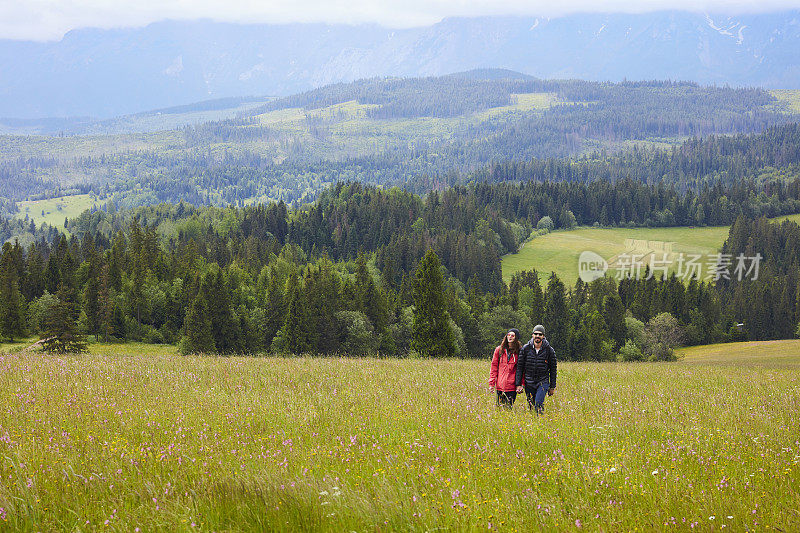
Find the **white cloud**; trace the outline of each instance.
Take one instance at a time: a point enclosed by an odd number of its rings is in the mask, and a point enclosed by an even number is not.
[[[227,22],[252,23],[322,22],[335,23],[374,23],[391,27],[428,26],[448,16],[524,15],[537,16],[557,16],[572,12],[627,12],[634,13],[658,10],[683,10],[725,13],[762,12],[800,8],[800,0],[699,0],[609,0],[600,2],[589,0],[566,0],[557,6],[545,1],[495,0],[252,0],[0,0],[0,38],[43,40],[59,39],[66,32],[74,28],[93,27],[106,28],[139,26],[165,19],[193,19],[204,18]]]

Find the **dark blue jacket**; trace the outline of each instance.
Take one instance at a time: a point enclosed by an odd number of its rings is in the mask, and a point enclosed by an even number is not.
[[[521,350],[516,370],[516,385],[518,386],[523,383],[523,377],[526,386],[533,386],[549,378],[549,384],[550,388],[555,388],[556,384],[557,364],[555,351],[546,339],[542,340],[542,348],[537,355],[534,345],[532,340],[525,344]]]

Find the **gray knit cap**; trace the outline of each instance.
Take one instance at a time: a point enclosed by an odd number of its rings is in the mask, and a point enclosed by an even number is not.
[[[545,329],[543,325],[539,324],[537,324],[533,329],[533,333],[541,332],[543,336],[545,333]]]

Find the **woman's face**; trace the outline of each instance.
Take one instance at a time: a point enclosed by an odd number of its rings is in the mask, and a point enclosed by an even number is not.
[[[507,339],[509,343],[510,343],[514,342],[516,338],[516,334],[513,332],[508,332],[507,335]]]

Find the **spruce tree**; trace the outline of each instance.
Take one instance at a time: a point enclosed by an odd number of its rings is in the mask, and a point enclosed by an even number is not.
[[[304,299],[309,310],[311,320],[309,326],[312,330],[309,336],[309,341],[314,343],[316,353],[333,353],[339,351],[339,330],[336,314],[341,308],[339,296],[341,292],[340,279],[328,257],[323,257],[311,270],[304,285]]]
[[[605,296],[603,300],[603,317],[608,327],[609,334],[614,343],[614,347],[617,351],[624,345],[626,337],[625,316],[625,309],[619,296],[615,291],[613,294]]]
[[[284,293],[276,270],[274,266],[270,268],[269,279],[266,292],[264,299],[264,305],[265,309],[263,322],[261,326],[262,343],[268,348],[270,347],[274,338],[278,333],[284,321],[286,308],[284,300]]]
[[[207,304],[202,294],[198,294],[192,303],[186,316],[184,326],[184,336],[181,343],[181,352],[185,354],[204,353],[212,353],[216,352],[215,342],[212,333],[212,327]]]
[[[86,322],[88,333],[93,334],[96,340],[99,337],[101,320],[101,305],[99,297],[101,280],[101,272],[100,257],[91,240],[87,252],[88,256],[87,283],[84,293],[84,308],[86,315]]]
[[[444,280],[439,259],[433,250],[429,249],[419,264],[416,270],[413,283],[413,297],[412,348],[425,357],[450,357],[454,356],[456,351],[454,334],[449,323],[449,318],[446,308],[444,288]]]
[[[210,272],[204,276],[200,289],[200,293],[207,303],[208,314],[211,322],[211,331],[217,352],[225,354],[240,352],[243,346],[241,332],[238,319],[234,314],[230,301],[229,292],[221,269],[214,272]]]
[[[310,318],[307,305],[304,300],[299,281],[293,274],[287,281],[288,302],[285,320],[280,334],[284,340],[284,347],[288,352],[297,354],[311,352],[316,346],[316,341],[309,328],[310,324]]]
[[[546,337],[548,340],[558,352],[559,347],[566,347],[570,346],[570,314],[567,305],[565,286],[554,272],[549,277],[547,288],[544,296],[545,300],[544,305],[543,323],[546,331]],[[570,358],[571,354],[562,352],[558,357]]]
[[[5,243],[2,248],[2,257],[0,261],[0,335],[13,342],[15,337],[22,337],[25,331],[24,306],[24,301],[19,289],[19,278],[17,269],[14,263],[13,250],[9,243]]]
[[[115,333],[112,325],[114,306],[110,290],[110,268],[107,263],[101,271],[98,293],[98,318],[99,330],[103,333],[104,341],[108,342],[110,336]]]

